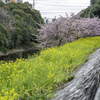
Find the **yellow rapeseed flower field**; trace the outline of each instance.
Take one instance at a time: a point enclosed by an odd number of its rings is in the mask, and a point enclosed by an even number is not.
[[[0,100],[16,100],[19,98],[21,98],[23,100],[44,100],[52,97],[55,88],[56,88],[61,84],[65,84],[63,83],[68,82],[72,72],[78,66],[82,64],[86,61],[88,56],[96,49],[100,47],[100,37],[88,37],[86,38],[81,38],[71,43],[64,44],[64,45],[59,47],[49,48],[46,50],[42,50],[40,53],[40,55],[35,57],[36,58],[24,59],[17,59],[16,62],[9,61],[9,63],[5,62],[0,62]]]

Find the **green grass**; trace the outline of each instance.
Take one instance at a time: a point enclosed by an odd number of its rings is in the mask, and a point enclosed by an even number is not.
[[[66,82],[67,82],[73,78],[73,76],[71,76],[71,74],[76,67],[84,63],[87,59],[88,56],[96,49],[100,47],[100,37],[89,37],[87,38],[82,38],[78,40],[71,43],[64,44],[63,46],[51,48],[51,49],[49,48],[40,52],[40,55],[33,59],[31,58],[27,60],[19,59],[18,58],[16,62],[3,63],[3,65],[1,61],[0,70],[0,100],[13,100],[17,98],[21,98],[21,100],[43,100],[50,99],[53,95],[55,89]]]

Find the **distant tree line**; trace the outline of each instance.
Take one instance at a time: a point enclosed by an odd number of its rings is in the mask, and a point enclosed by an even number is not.
[[[38,33],[37,29],[41,28],[40,27],[39,23],[40,24],[44,24],[44,21],[41,16],[39,11],[31,9],[32,7],[32,5],[27,2],[23,3],[24,4],[20,3],[14,3],[4,4],[1,0],[0,3],[0,50],[4,52],[7,52],[8,49],[30,47],[32,47],[36,45],[38,41],[36,40],[36,36]]]

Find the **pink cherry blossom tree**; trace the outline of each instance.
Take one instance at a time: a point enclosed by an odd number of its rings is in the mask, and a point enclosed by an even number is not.
[[[39,46],[45,47],[58,46],[68,42],[71,42],[79,38],[84,37],[91,36],[95,36],[100,35],[100,19],[96,17],[92,18],[93,19],[89,18],[81,18],[77,16],[74,16],[72,13],[71,17],[67,16],[68,17],[62,17],[62,16],[56,20],[49,23],[41,26],[41,30],[40,28],[39,31],[38,38],[41,42]]]

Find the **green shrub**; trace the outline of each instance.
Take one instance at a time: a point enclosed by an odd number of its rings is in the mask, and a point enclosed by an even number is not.
[[[23,5],[29,7],[31,9],[32,8],[32,4],[27,3],[29,2],[24,2]]]
[[[90,10],[90,17],[91,17],[95,16],[100,18],[100,5],[99,4],[95,4]]]
[[[100,4],[100,0],[91,0],[91,5],[98,4]]]
[[[8,40],[7,37],[7,30],[1,23],[0,26],[0,50],[4,52],[8,51],[7,50],[7,46],[9,46],[9,44],[7,40]]]
[[[7,4],[3,4],[5,5],[0,8],[0,14],[3,16],[0,16],[0,22],[2,25],[2,29],[1,27],[0,32],[1,30],[4,31],[0,33],[2,37],[2,39],[0,41],[4,41],[0,43],[3,43],[3,48],[14,49],[12,48],[16,48],[18,47],[19,49],[19,46],[23,47],[27,46],[25,47],[33,46],[33,48],[35,43],[36,45],[36,42],[33,37],[33,34],[35,38],[38,33],[37,29],[38,29],[41,27],[35,23],[43,24],[44,22],[40,14],[37,10],[32,10],[31,8],[31,4],[27,3],[21,4],[23,3],[9,3]]]
[[[91,18],[95,16],[100,18],[100,0],[91,0],[91,6],[90,6],[86,9],[84,11],[81,15],[81,17],[91,17]]]
[[[3,4],[2,0],[0,2],[0,7],[3,7],[4,6],[4,2]]]
[[[97,1],[98,0],[91,0],[91,5],[95,4]]]

